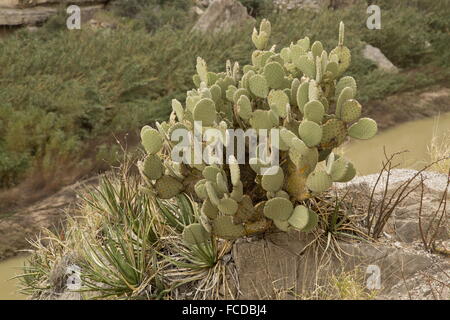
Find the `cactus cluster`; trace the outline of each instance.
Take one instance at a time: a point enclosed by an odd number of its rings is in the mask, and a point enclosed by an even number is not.
[[[156,123],[157,130],[146,125],[141,132],[141,139],[147,155],[138,165],[143,176],[148,190],[161,199],[169,199],[182,192],[189,194],[201,205],[200,223],[193,224],[185,228],[183,235],[188,244],[207,242],[211,235],[226,239],[232,239],[265,231],[273,225],[285,232],[291,228],[307,232],[314,229],[318,222],[318,215],[308,207],[308,199],[314,197],[330,188],[333,182],[348,182],[355,176],[356,171],[352,163],[331,152],[346,140],[347,136],[358,139],[370,139],[377,133],[377,124],[373,119],[361,118],[361,104],[356,100],[357,86],[355,79],[349,76],[342,76],[351,63],[351,52],[344,44],[344,24],[340,24],[338,46],[328,53],[319,40],[313,43],[306,37],[277,52],[275,46],[269,48],[271,25],[269,21],[262,20],[259,30],[254,30],[252,40],[256,48],[251,57],[252,64],[244,66],[241,73],[239,65],[227,62],[225,72],[215,73],[209,70],[205,61],[199,57],[197,61],[197,74],[192,78],[196,88],[187,92],[185,104],[172,100],[173,111],[168,122]],[[204,128],[214,128],[224,131],[230,128],[255,129],[279,128],[279,165],[271,175],[260,175],[260,168],[266,164],[257,158],[244,165],[238,164],[234,156],[230,157],[228,163],[222,165],[192,164],[178,163],[171,160],[170,152],[178,142],[171,140],[171,134],[177,128],[194,131],[194,121],[201,121]],[[323,160],[325,165],[318,166]]]

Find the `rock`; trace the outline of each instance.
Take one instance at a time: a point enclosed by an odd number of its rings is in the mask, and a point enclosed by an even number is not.
[[[26,8],[39,6],[44,5],[52,5],[62,3],[64,2],[60,0],[0,0],[0,8]],[[72,0],[68,3],[78,5],[107,2],[107,0]]]
[[[278,7],[284,9],[290,10],[298,8],[309,9],[313,9],[317,10],[323,8],[331,7],[335,9],[357,4],[357,3],[361,3],[361,0],[273,0],[274,4]]]
[[[233,249],[233,258],[237,269],[241,294],[240,299],[262,299],[273,298],[276,293],[290,289],[299,294],[312,290],[318,284],[322,283],[337,271],[349,271],[359,268],[365,269],[370,265],[375,265],[379,267],[381,272],[381,293],[387,293],[403,279],[408,279],[418,272],[430,267],[434,261],[428,256],[420,252],[408,251],[385,244],[365,243],[348,243],[340,242],[339,245],[346,254],[343,257],[344,264],[334,258],[330,264],[326,266],[317,262],[317,248],[305,249],[312,239],[311,236],[298,232],[266,234],[264,239],[251,242],[237,242]]]
[[[200,16],[204,14],[204,10],[203,10],[197,6],[193,6],[191,10],[196,14]]]
[[[389,73],[398,73],[399,69],[390,61],[387,58],[381,51],[381,50],[369,44],[366,44],[366,45],[362,52],[364,57],[365,58],[375,63],[379,69]]]
[[[254,21],[254,19],[248,15],[247,10],[241,3],[235,0],[216,0],[210,4],[208,8],[193,27],[193,30],[203,32],[209,32],[226,31],[232,28],[240,26],[250,21]]]
[[[58,13],[61,0],[0,0],[0,25],[16,26],[21,25],[35,25],[46,21],[49,17]],[[70,2],[70,4],[80,5],[82,21],[86,21],[85,17],[91,16],[95,12],[103,8],[104,5],[98,3],[106,3],[108,0],[75,0]]]

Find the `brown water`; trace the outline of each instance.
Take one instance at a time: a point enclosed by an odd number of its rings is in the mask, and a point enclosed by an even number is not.
[[[399,163],[399,168],[421,169],[426,164],[430,163],[431,158],[428,151],[433,135],[436,135],[438,141],[443,141],[443,139],[450,139],[448,134],[450,131],[450,113],[446,113],[438,117],[423,119],[402,124],[382,132],[370,140],[353,140],[343,146],[344,156],[355,164],[358,174],[361,175],[376,173],[380,171],[384,158],[383,147],[385,147],[388,155],[397,152],[405,150],[409,151],[397,157],[395,163]]]
[[[26,298],[25,296],[18,293],[18,287],[19,279],[10,280],[15,276],[22,273],[21,266],[22,268],[27,258],[26,256],[20,256],[13,258],[9,259],[0,262],[0,300],[22,300]]]

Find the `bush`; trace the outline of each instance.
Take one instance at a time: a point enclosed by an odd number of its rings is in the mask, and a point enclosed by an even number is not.
[[[248,13],[254,17],[260,17],[265,16],[270,14],[274,9],[273,1],[271,0],[240,0],[240,1],[247,9]]]

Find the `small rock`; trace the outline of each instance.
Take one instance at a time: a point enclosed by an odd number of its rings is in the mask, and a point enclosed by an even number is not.
[[[249,21],[253,21],[255,19],[248,15],[247,10],[241,3],[235,0],[216,0],[210,4],[208,8],[193,27],[193,30],[199,31],[204,33],[208,32],[227,31],[234,27],[240,26]]]
[[[369,44],[367,44],[363,50],[362,52],[364,57],[365,58],[375,63],[379,69],[389,73],[398,73],[399,69],[390,61],[387,58],[381,51],[381,50]]]

